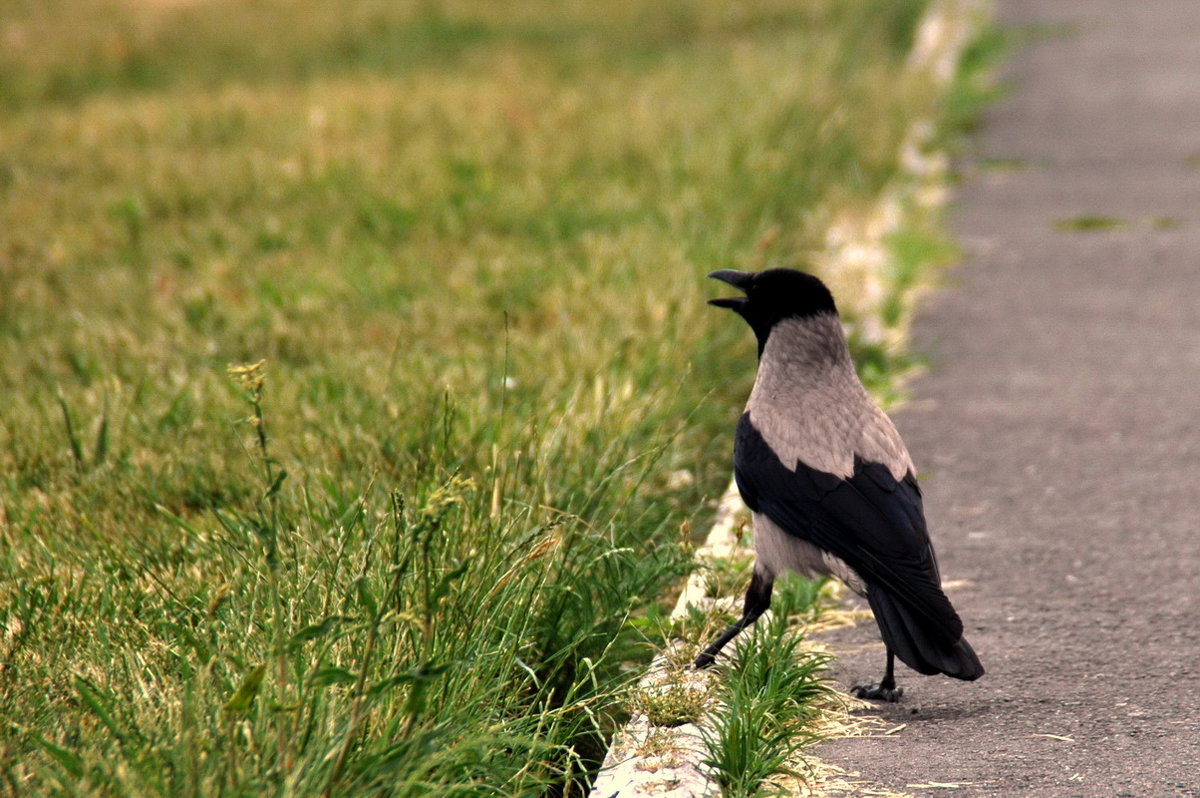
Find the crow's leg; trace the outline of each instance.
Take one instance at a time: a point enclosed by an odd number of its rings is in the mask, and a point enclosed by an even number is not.
[[[894,675],[894,655],[890,647],[887,651],[887,662],[885,676],[876,684],[855,685],[850,692],[856,697],[864,699],[879,700],[890,702],[897,702],[903,693],[903,688],[896,686]]]
[[[698,669],[707,667],[713,664],[716,655],[724,646],[744,629],[755,622],[770,606],[773,586],[773,577],[764,574],[756,569],[753,574],[751,582],[745,596],[744,607],[742,616],[701,653],[694,662],[694,667]]]

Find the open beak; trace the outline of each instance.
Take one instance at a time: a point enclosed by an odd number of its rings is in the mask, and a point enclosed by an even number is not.
[[[745,291],[753,277],[753,273],[743,272],[735,270],[726,269],[712,272],[706,276],[722,281],[741,290]],[[730,309],[740,312],[750,301],[744,297],[723,297],[709,300],[708,304],[718,307]]]

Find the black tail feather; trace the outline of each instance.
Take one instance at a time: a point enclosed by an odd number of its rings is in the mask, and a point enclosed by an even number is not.
[[[920,673],[929,675],[939,673],[963,680],[975,680],[984,674],[984,668],[968,642],[960,636],[952,640],[945,630],[926,617],[917,615],[884,588],[872,585],[867,592],[867,597],[874,614],[884,642],[902,662]]]

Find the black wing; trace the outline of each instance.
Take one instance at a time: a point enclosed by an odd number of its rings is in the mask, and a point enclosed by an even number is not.
[[[865,581],[871,599],[871,588],[883,588],[912,615],[924,621],[919,624],[951,644],[962,637],[962,622],[941,588],[939,572],[925,522],[920,490],[911,472],[898,482],[885,466],[855,457],[854,473],[846,479],[797,463],[794,471],[785,467],[750,421],[748,412],[739,421],[735,449],[735,475],[742,497],[751,510],[767,515],[782,530],[840,558]]]

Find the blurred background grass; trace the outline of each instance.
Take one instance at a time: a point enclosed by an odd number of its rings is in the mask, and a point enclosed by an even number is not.
[[[705,306],[707,270],[806,265],[840,210],[870,203],[897,171],[897,146],[911,119],[937,116],[936,96],[902,67],[924,0],[576,2],[572,0],[299,3],[292,0],[9,0],[0,7],[0,710],[0,772],[11,790],[202,793],[372,791],[399,795],[576,791],[619,704],[626,665],[639,661],[636,618],[687,568],[689,537],[728,478],[729,432],[752,379],[754,349],[743,326]],[[228,378],[227,364],[268,361],[261,394]],[[267,446],[244,418],[262,411]]]

